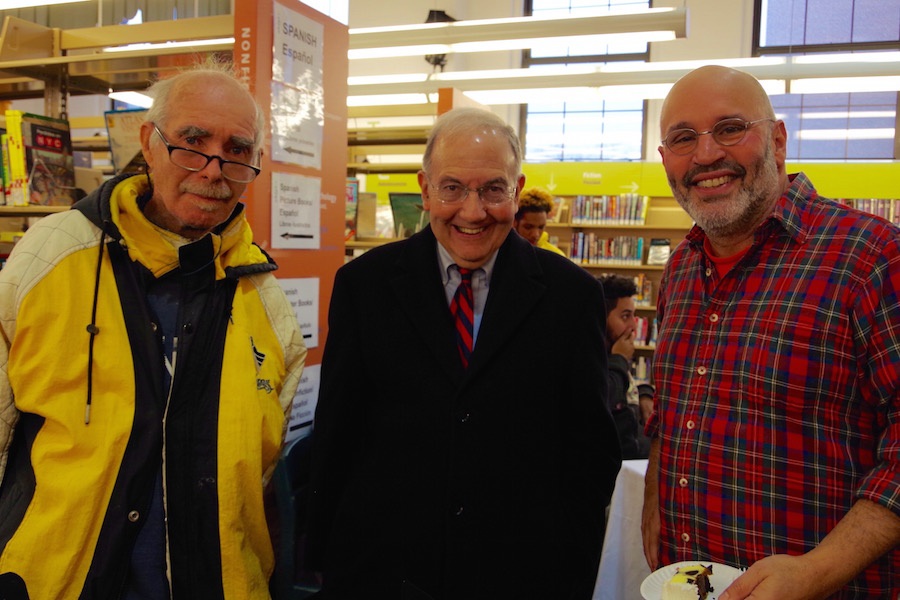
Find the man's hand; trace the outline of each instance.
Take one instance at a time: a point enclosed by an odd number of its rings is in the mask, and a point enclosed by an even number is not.
[[[741,600],[745,599],[762,600],[817,600],[826,598],[837,590],[827,588],[821,584],[826,579],[814,567],[812,563],[806,556],[772,555],[759,560],[737,579],[719,596],[719,600]]]
[[[631,360],[635,351],[634,345],[635,337],[635,330],[631,328],[623,332],[612,345],[611,352],[625,357],[626,359]]]
[[[800,556],[774,555],[758,560],[720,596],[718,600],[807,600],[827,598],[842,588],[868,565],[900,544],[900,518],[889,509],[866,499],[859,499],[817,547]]]
[[[643,547],[645,558],[651,571],[655,571],[659,566],[659,551],[661,524],[659,504],[658,479],[660,444],[658,437],[651,440],[647,472],[645,478],[644,501],[643,506],[641,528]]]

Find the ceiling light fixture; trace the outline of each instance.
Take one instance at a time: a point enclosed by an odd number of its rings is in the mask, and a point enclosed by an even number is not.
[[[509,50],[531,48],[541,40],[564,37],[568,38],[616,34],[631,34],[644,40],[649,35],[654,41],[686,37],[686,20],[687,12],[685,8],[655,8],[646,10],[589,16],[568,16],[548,18],[525,17],[429,23],[400,26],[350,29],[349,59],[359,59],[459,52],[476,52],[497,49]]]
[[[224,38],[206,39],[186,41],[177,41],[157,43],[141,43],[107,47],[103,48],[103,52],[119,52],[139,50],[175,48],[186,48],[207,46],[220,45],[233,45],[235,41],[234,37]]]
[[[569,65],[551,68],[511,69],[435,73],[418,79],[408,76],[404,79],[380,76],[353,78],[349,80],[348,91],[354,106],[367,106],[366,95],[379,95],[382,100],[386,94],[412,94],[433,93],[442,88],[453,88],[484,104],[527,104],[532,97],[545,96],[548,90],[558,95],[574,88],[607,89],[606,96],[616,93],[648,99],[658,99],[662,85],[670,85],[690,71],[705,64],[716,64],[741,68],[761,81],[769,94],[844,92],[848,90],[861,91],[900,91],[900,52],[886,52],[864,58],[858,54],[832,55],[830,62],[800,57],[768,57],[703,61],[681,61],[612,65]]]

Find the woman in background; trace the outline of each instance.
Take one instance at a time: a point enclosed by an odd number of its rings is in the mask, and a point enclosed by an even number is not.
[[[520,192],[518,207],[514,220],[514,228],[519,234],[533,245],[556,253],[566,257],[564,252],[549,242],[549,237],[545,229],[548,215],[553,208],[553,196],[547,191],[541,188],[533,187]]]

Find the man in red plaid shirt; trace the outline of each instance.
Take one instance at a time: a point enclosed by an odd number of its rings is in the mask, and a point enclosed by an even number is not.
[[[761,85],[749,74],[710,65],[691,72],[676,83],[662,106],[660,151],[673,194],[697,224],[669,259],[659,292],[660,337],[653,362],[658,404],[646,430],[653,439],[647,475],[642,527],[646,557],[652,569],[683,560],[719,562],[748,570],[720,595],[719,600],[867,599],[900,598],[900,229],[886,221],[819,197],[806,175],[785,173],[786,133]]]

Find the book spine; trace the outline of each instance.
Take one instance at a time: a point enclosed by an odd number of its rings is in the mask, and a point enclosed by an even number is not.
[[[9,167],[10,177],[8,203],[15,206],[27,206],[29,197],[24,146],[22,134],[22,111],[10,109],[5,112],[6,117],[8,148],[10,168]]]
[[[9,191],[8,185],[10,181],[9,170],[8,135],[4,132],[0,137],[0,151],[2,151],[2,183],[0,183],[0,193],[2,193],[3,200],[2,204],[7,204]]]

